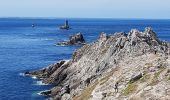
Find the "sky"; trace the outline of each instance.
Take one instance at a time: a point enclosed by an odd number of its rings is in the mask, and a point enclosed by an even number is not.
[[[45,17],[66,18],[135,18],[154,19],[170,19],[170,0],[0,0],[0,17]]]

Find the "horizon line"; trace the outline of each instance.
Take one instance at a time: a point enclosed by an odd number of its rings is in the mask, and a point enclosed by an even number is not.
[[[128,19],[131,20],[170,20],[170,18],[119,18],[105,17],[0,17],[1,19],[5,18],[3,19],[7,18],[11,18],[24,19],[115,19],[128,20]]]

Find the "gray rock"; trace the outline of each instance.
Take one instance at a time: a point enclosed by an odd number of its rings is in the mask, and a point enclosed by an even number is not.
[[[130,82],[134,82],[140,79],[141,77],[142,79],[143,74],[139,72],[138,72],[133,75],[132,76],[130,80]]]
[[[64,94],[61,99],[62,100],[72,100],[69,98],[71,98],[70,94]]]
[[[78,33],[74,35],[69,37],[69,41],[66,41],[62,42],[56,44],[58,45],[78,45],[83,44],[84,45],[85,44],[85,40],[82,34],[80,33]]]
[[[146,86],[148,87],[144,88],[144,91],[148,91],[152,89],[152,87],[150,86]]]

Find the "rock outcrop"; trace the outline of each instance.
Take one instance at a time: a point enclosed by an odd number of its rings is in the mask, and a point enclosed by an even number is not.
[[[62,42],[56,44],[58,45],[78,45],[83,44],[84,45],[85,44],[85,40],[82,34],[80,33],[78,33],[74,35],[69,37],[69,41],[66,41]]]
[[[168,100],[170,97],[170,60],[169,51],[170,47],[169,43],[159,40],[155,32],[150,28],[146,28],[144,32],[141,32],[135,29],[131,30],[128,34],[124,33],[117,33],[109,36],[104,33],[102,33],[97,41],[93,43],[85,45],[73,53],[73,57],[68,61],[62,61],[40,70],[31,72],[28,72],[25,74],[37,76],[38,78],[42,79],[44,83],[54,84],[56,86],[48,92],[51,97],[55,100],[59,99],[66,100],[126,100],[124,99],[131,100],[156,100],[154,99]],[[118,87],[118,92],[115,92],[115,83]]]

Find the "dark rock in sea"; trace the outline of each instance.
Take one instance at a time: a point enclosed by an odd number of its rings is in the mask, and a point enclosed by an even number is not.
[[[85,40],[82,34],[80,33],[78,33],[74,35],[69,37],[69,41],[66,41],[62,42],[56,44],[58,45],[84,45],[85,44]]]
[[[31,73],[29,72],[25,72],[24,75],[29,75]]]
[[[50,96],[51,94],[51,90],[45,90],[47,91],[43,91],[39,93],[40,95],[45,96]]]

